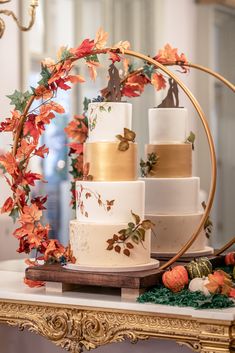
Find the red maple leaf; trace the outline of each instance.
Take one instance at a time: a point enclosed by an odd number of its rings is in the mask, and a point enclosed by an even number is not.
[[[1,213],[4,213],[11,212],[14,206],[14,202],[12,198],[10,197],[8,197],[7,200],[6,200],[1,208]]]
[[[74,48],[70,49],[70,52],[75,56],[78,58],[84,57],[86,55],[91,54],[92,50],[93,49],[95,44],[94,45],[94,40],[86,39],[85,39],[78,48]]]
[[[139,84],[135,83],[129,83],[127,82],[124,87],[123,87],[121,92],[122,96],[133,97],[138,97],[140,95]]]
[[[28,287],[32,288],[36,288],[41,287],[45,285],[45,282],[39,281],[35,281],[28,279],[24,278],[24,282]]]
[[[35,150],[34,155],[36,155],[42,158],[44,158],[44,155],[49,153],[49,149],[45,146],[45,144],[43,145],[42,146]]]

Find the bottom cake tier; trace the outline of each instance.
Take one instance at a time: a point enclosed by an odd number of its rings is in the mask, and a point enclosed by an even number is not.
[[[151,232],[150,230],[146,230],[144,243],[137,244],[128,240],[134,247],[130,250],[130,255],[128,256],[123,253],[124,246],[121,242],[119,245],[121,248],[120,254],[113,249],[111,250],[107,250],[108,245],[107,240],[113,238],[113,235],[118,233],[121,229],[127,228],[127,224],[121,223],[113,225],[114,224],[107,224],[85,223],[76,220],[70,221],[70,243],[73,254],[76,259],[76,264],[91,266],[121,267],[132,266],[150,263],[150,252]]]
[[[190,238],[196,230],[203,215],[204,214],[200,212],[195,214],[173,215],[146,215],[146,218],[151,220],[155,224],[154,229],[154,233],[151,237],[151,252],[162,253],[177,253]],[[207,245],[207,240],[204,229],[200,233],[195,241],[192,245],[187,251],[189,252],[204,250]]]

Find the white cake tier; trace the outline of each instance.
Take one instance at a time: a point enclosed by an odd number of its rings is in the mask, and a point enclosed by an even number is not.
[[[131,251],[129,257],[123,254],[122,250],[125,249],[123,245],[120,244],[122,251],[118,253],[113,250],[107,250],[108,245],[107,240],[113,237],[113,235],[118,233],[118,231],[127,227],[127,223],[121,223],[113,225],[109,224],[105,224],[83,223],[75,220],[70,222],[70,240],[71,248],[76,259],[76,263],[81,265],[100,266],[105,266],[109,267],[114,266],[132,266],[142,264],[150,263],[150,235],[151,231],[147,230],[145,234],[145,241],[141,244],[135,244],[130,240],[134,247]]]
[[[199,203],[199,197],[200,181],[199,177],[190,177],[186,178],[140,178],[145,181],[146,207],[145,205],[146,214],[178,214],[197,213],[201,209]]]
[[[76,214],[77,220],[87,223],[100,223],[104,224],[128,223],[132,217],[130,212],[132,211],[143,219],[145,211],[145,183],[142,181],[111,181],[107,182],[99,181],[76,181],[76,207],[77,211]]]
[[[153,108],[149,110],[149,144],[166,143],[180,143],[185,142],[186,138],[187,124],[187,117],[188,113],[186,108]]]
[[[166,252],[170,253],[178,252],[189,239],[196,230],[203,215],[200,211],[199,213],[183,215],[155,215],[147,214],[146,218],[151,220],[155,224],[154,229],[156,236],[152,233],[151,242],[151,252]],[[192,251],[196,251],[203,250],[207,245],[207,238],[203,229],[196,240],[189,249],[188,252]]]
[[[88,136],[88,142],[114,141],[116,141],[116,135],[120,134],[123,135],[124,128],[131,129],[132,121],[132,106],[130,103],[114,102],[96,102],[89,104],[88,113],[88,125],[89,129]]]

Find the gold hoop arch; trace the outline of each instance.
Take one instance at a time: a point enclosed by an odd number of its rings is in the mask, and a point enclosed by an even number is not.
[[[216,183],[216,160],[214,144],[210,130],[209,126],[204,113],[199,103],[191,92],[180,79],[165,66],[153,59],[143,54],[130,50],[123,50],[123,54],[134,57],[145,61],[166,73],[170,77],[175,80],[188,97],[191,102],[196,110],[199,116],[206,134],[207,139],[209,146],[210,151],[211,167],[211,182],[209,194],[206,207],[202,218],[196,230],[188,241],[180,250],[176,255],[163,265],[159,268],[162,270],[170,266],[176,261],[184,254],[197,238],[209,215],[212,206],[215,193]],[[17,132],[14,136],[13,143],[13,155],[16,154],[20,137],[25,120],[31,106],[34,100],[35,96],[32,96],[28,102],[22,115],[19,124]],[[105,49],[94,51],[93,54],[105,54],[110,51],[120,53],[120,49],[106,48]],[[82,58],[81,57],[73,59],[74,62]],[[178,63],[174,63],[175,66]],[[88,56],[84,55],[83,57]]]

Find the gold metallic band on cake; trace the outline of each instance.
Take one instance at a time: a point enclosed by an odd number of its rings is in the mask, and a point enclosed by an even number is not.
[[[164,178],[191,177],[192,175],[192,145],[188,143],[184,143],[180,144],[149,144],[145,146],[146,154],[152,153],[156,153],[159,158],[157,164],[153,168],[150,175],[147,177],[161,178],[166,177]]]
[[[84,143],[84,162],[90,164],[89,174],[93,176],[93,181],[120,181],[137,180],[137,143],[129,143],[129,149],[125,151],[119,151],[118,146],[119,142],[94,142],[92,143]]]

